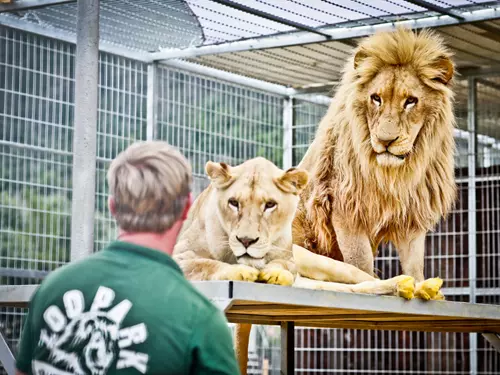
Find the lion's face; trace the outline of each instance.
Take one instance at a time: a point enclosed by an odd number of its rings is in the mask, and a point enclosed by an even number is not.
[[[426,115],[429,111],[429,106],[435,103],[433,96],[408,67],[388,67],[381,71],[366,87],[365,95],[366,101],[366,117],[370,135],[370,141],[373,151],[376,155],[376,161],[380,166],[395,167],[402,166],[411,153],[416,139],[424,123]]]
[[[354,76],[354,107],[361,123],[367,123],[367,133],[362,129],[355,129],[355,140],[371,148],[366,156],[367,149],[363,148],[364,155],[379,166],[385,168],[397,168],[412,162],[414,152],[419,151],[418,142],[423,141],[428,148],[432,148],[444,137],[448,137],[450,128],[440,129],[439,124],[443,122],[444,115],[450,106],[451,93],[447,86],[454,74],[454,65],[450,58],[445,54],[437,41],[424,34],[419,37],[400,29],[399,33],[377,35],[363,42],[354,56],[353,72]],[[386,41],[387,37],[395,39],[390,43]]]
[[[305,186],[308,180],[308,173],[302,170],[292,168],[285,172],[264,158],[256,158],[247,161],[237,167],[231,167],[224,163],[218,163],[208,162],[206,166],[207,173],[215,187],[214,192],[217,203],[217,214],[228,236],[228,244],[238,262],[242,264],[253,265],[260,264],[272,248],[274,241],[282,235],[284,231],[291,231],[291,225],[299,200],[299,194]]]

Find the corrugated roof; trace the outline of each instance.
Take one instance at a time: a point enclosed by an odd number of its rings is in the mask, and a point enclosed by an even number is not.
[[[229,71],[279,84],[296,88],[306,87],[312,85],[327,85],[338,81],[341,69],[355,44],[357,39],[349,39],[341,41],[330,41],[296,46],[199,56],[189,59],[189,61],[223,70]],[[455,60],[459,69],[490,68],[500,66],[500,21],[491,21],[476,24],[444,27],[438,29],[438,33],[442,35],[455,55]],[[481,27],[486,26],[488,31]]]

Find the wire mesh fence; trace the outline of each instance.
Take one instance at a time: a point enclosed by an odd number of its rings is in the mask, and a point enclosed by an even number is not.
[[[278,165],[282,165],[283,145],[283,98],[279,96],[180,71],[160,65],[157,76],[158,108],[154,134],[156,139],[164,140],[176,146],[190,160],[193,170],[195,183],[194,188],[196,194],[202,191],[207,185],[205,174],[205,164],[209,160],[236,165],[251,157],[260,156],[265,157]]]
[[[69,261],[72,166],[72,130],[74,115],[74,46],[61,42],[6,28],[0,27],[0,64],[0,277],[2,284],[38,283],[42,275]],[[456,176],[459,183],[459,199],[450,217],[442,222],[427,238],[426,275],[443,277],[449,300],[469,302],[473,286],[476,302],[500,304],[500,225],[500,149],[499,145],[500,97],[496,77],[478,82],[478,133],[476,178],[470,181],[467,123],[467,81],[459,82],[457,104],[458,127],[457,134]],[[154,138],[165,140],[177,147],[190,159],[195,177],[195,195],[205,187],[204,166],[208,159],[236,164],[255,156],[264,156],[279,166],[283,164],[283,123],[284,97],[159,65],[156,69],[155,89],[157,93]],[[296,336],[296,372],[303,374],[335,373],[340,374],[492,374],[500,372],[500,357],[482,338],[475,335],[298,328]],[[115,237],[115,227],[107,209],[106,171],[110,160],[133,141],[147,139],[148,65],[101,52],[100,57],[96,198],[95,252]],[[294,100],[292,164],[299,164],[327,107],[302,100]],[[261,374],[263,365],[270,374],[278,374],[280,365],[279,328],[254,325],[250,372]],[[26,310],[15,308],[0,308],[0,324],[15,352]],[[469,266],[470,252],[469,203],[472,183],[475,188],[476,222],[477,278],[471,281]],[[376,262],[381,277],[394,276],[400,272],[399,262],[392,246],[380,247]]]

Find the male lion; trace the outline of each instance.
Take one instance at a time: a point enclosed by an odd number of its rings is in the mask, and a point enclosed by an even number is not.
[[[259,157],[246,161],[238,166],[232,167],[224,163],[206,162],[206,172],[211,181],[209,186],[198,196],[190,210],[174,250],[173,257],[189,280],[225,280],[256,281],[287,286],[293,285],[298,270],[301,275],[298,286],[319,288],[348,292],[394,295],[412,299],[414,290],[414,278],[403,275],[387,280],[379,280],[350,265],[315,254],[292,244],[292,226],[299,200],[299,196],[308,181],[308,172],[293,167],[285,172],[264,158]],[[252,325],[245,324],[236,326],[236,348],[242,374],[246,374],[248,336]],[[326,279],[355,285],[316,281],[315,280]]]
[[[444,299],[440,289],[442,282],[440,278],[424,280],[424,245],[426,234],[450,211],[456,196],[456,185],[454,179],[454,142],[453,133],[455,122],[452,103],[453,95],[450,86],[454,73],[454,65],[449,52],[437,35],[427,29],[417,34],[404,28],[392,32],[378,33],[362,40],[345,67],[342,81],[325,116],[320,123],[315,137],[299,166],[310,172],[310,182],[303,191],[293,226],[293,242],[315,253],[351,264],[371,275],[374,267],[374,254],[381,242],[392,242],[397,249],[403,273],[413,277],[417,281],[415,296],[425,299]]]

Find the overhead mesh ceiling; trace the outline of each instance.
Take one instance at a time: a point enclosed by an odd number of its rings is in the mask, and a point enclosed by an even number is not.
[[[123,47],[147,52],[221,43],[299,31],[297,28],[221,4],[211,0],[101,0],[100,16],[101,40]],[[362,0],[231,0],[234,3],[313,28],[341,28],[377,24],[435,16],[440,14],[416,4],[422,1],[384,0],[371,1]],[[75,34],[77,19],[76,2],[49,6],[35,10],[5,13],[0,14],[0,22],[4,16]],[[426,2],[451,11],[457,14],[473,10],[491,8],[499,5],[500,1],[478,0],[427,0]]]
[[[203,44],[205,39],[202,27],[186,2],[179,0],[100,0],[100,40],[130,49],[151,52],[157,51],[161,48],[184,48]],[[45,27],[65,31],[76,35],[77,15],[77,2],[50,6],[33,10],[3,13],[0,17],[7,17],[16,18]]]
[[[361,0],[231,0],[235,3],[285,19],[315,28],[334,27],[347,27],[371,25],[399,20],[407,20],[440,15],[410,1],[396,0],[379,0],[373,1]],[[227,6],[211,0],[186,0],[189,5],[198,18],[206,36],[205,45],[257,37],[298,30],[293,27],[289,26]],[[430,0],[426,2],[457,13],[479,9],[488,8],[498,5],[499,1],[479,0]]]

